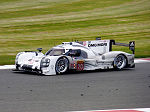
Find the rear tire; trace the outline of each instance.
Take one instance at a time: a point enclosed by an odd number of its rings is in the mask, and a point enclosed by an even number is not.
[[[114,60],[114,64],[113,64],[115,69],[120,70],[126,67],[127,63],[127,60],[125,56],[121,54],[119,55],[117,55]]]
[[[69,67],[69,62],[67,58],[66,57],[62,57],[58,59],[55,66],[56,74],[62,74],[67,72]]]

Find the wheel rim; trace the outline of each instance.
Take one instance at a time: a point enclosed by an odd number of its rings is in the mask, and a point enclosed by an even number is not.
[[[68,60],[66,58],[62,58],[58,60],[56,64],[56,72],[58,73],[62,73],[66,72],[66,71],[68,67]]]
[[[119,69],[121,69],[125,67],[126,63],[126,58],[122,55],[120,55],[116,57],[114,61],[115,66]]]

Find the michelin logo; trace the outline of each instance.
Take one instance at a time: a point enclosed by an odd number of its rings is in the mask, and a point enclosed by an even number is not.
[[[88,47],[94,47],[103,46],[107,46],[107,43],[99,43],[97,44],[88,44]]]

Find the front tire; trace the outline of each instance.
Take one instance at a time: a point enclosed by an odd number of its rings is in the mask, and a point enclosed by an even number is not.
[[[127,63],[127,60],[125,56],[121,54],[117,56],[116,56],[114,60],[114,67],[115,69],[120,70],[126,67]]]
[[[67,58],[66,57],[62,57],[58,59],[55,66],[56,74],[62,74],[68,71],[69,66],[69,62]]]

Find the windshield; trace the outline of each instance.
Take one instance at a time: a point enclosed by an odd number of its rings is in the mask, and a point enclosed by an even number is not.
[[[58,56],[63,54],[64,52],[65,54],[65,50],[63,49],[53,49],[49,50],[46,54],[46,55],[53,56]]]

